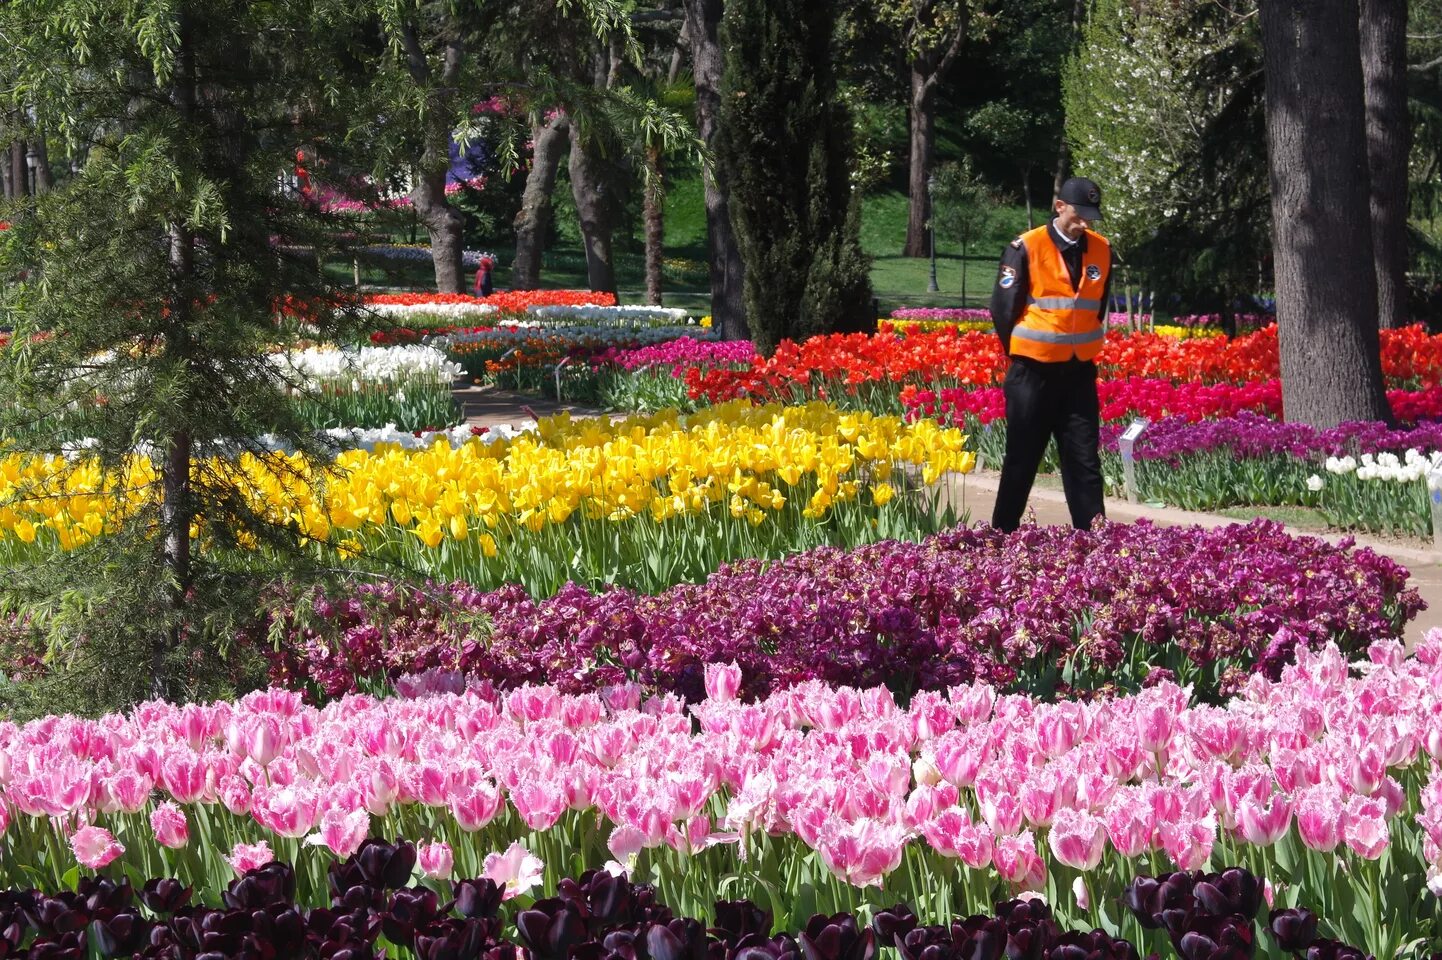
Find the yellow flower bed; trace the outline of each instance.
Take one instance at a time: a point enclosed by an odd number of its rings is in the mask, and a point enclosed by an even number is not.
[[[893,416],[841,412],[825,404],[755,407],[743,401],[713,407],[683,418],[670,414],[633,417],[617,422],[561,416],[541,421],[537,431],[508,440],[472,441],[453,448],[443,440],[422,451],[395,446],[341,452],[331,465],[314,465],[298,455],[244,456],[204,470],[239,475],[252,507],[275,523],[291,523],[318,544],[407,562],[429,574],[464,575],[501,553],[521,553],[562,533],[563,541],[596,528],[626,526],[652,529],[639,537],[664,550],[655,533],[675,525],[762,529],[758,534],[776,540],[776,527],[865,526],[876,529],[879,516],[896,495],[895,470],[910,464],[928,485],[949,471],[971,471],[975,455],[963,450],[964,435],[927,419],[908,424]],[[131,462],[122,497],[94,463],[9,455],[0,461],[0,556],[25,548],[70,549],[116,526],[117,516],[158,497],[158,468],[140,457]],[[887,509],[915,512],[917,505],[898,502]]]
[[[918,320],[884,319],[879,321],[878,328],[884,332],[891,331],[899,334],[916,333],[929,333],[953,329],[961,333],[977,331],[988,331],[993,328],[990,320],[967,320],[963,321],[943,320]]]

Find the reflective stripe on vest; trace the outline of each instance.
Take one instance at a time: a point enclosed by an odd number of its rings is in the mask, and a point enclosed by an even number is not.
[[[1096,330],[1077,333],[1065,333],[1043,330],[1038,330],[1019,326],[1013,329],[1012,337],[1035,341],[1041,343],[1064,344],[1083,344],[1101,341],[1104,339],[1104,332],[1099,325]]]
[[[1074,287],[1068,268],[1047,224],[1024,233],[1021,238],[1027,251],[1029,283],[1027,305],[1011,333],[1010,354],[1045,362],[1064,362],[1072,359],[1091,360],[1099,354],[1104,342],[1104,329],[1099,316],[1110,266],[1110,246],[1100,235],[1087,231],[1078,284]]]
[[[1062,297],[1044,297],[1040,298],[1028,298],[1028,304],[1037,306],[1042,309],[1055,310],[1099,310],[1101,306],[1100,300]]]

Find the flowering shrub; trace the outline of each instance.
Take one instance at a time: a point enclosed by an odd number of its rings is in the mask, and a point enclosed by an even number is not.
[[[886,897],[974,911],[1022,890],[1044,890],[1055,908],[1088,920],[1111,914],[1148,861],[1186,871],[1233,865],[1270,880],[1285,909],[1304,903],[1330,924],[1364,901],[1353,943],[1387,958],[1405,941],[1442,936],[1442,913],[1426,885],[1442,864],[1442,632],[1432,630],[1410,658],[1397,641],[1375,643],[1363,668],[1354,670],[1335,647],[1298,653],[1277,681],[1255,676],[1225,706],[1194,705],[1185,690],[1165,680],[1134,696],[1048,704],[975,683],[917,696],[902,709],[885,688],[854,689],[810,682],[750,704],[734,698],[742,680],[736,668],[713,664],[707,671],[708,698],[686,711],[674,696],[645,699],[633,685],[575,697],[532,685],[499,696],[476,689],[409,700],[351,697],[317,708],[277,689],[213,704],[144,704],[129,713],[98,718],[52,717],[0,729],[0,791],[9,820],[0,877],[11,886],[59,885],[78,858],[147,874],[165,840],[181,841],[169,803],[185,820],[184,861],[195,877],[225,875],[221,848],[202,839],[223,836],[243,869],[270,858],[261,844],[283,846],[301,876],[318,877],[325,864],[354,855],[377,817],[390,833],[446,844],[451,851],[506,851],[524,836],[539,868],[517,851],[504,869],[554,890],[572,869],[615,861],[632,876],[650,878],[685,908],[719,890],[764,899],[788,920],[851,908],[861,888],[886,885]],[[1212,893],[1193,883],[1190,894],[1214,914]],[[360,856],[361,871],[383,868],[393,858]],[[1223,881],[1219,899],[1242,894]]]
[[[748,559],[723,567],[700,584],[681,584],[652,597],[616,587],[595,593],[572,584],[550,599],[534,599],[514,584],[487,594],[460,582],[431,593],[363,586],[354,597],[323,600],[313,608],[318,622],[285,617],[265,634],[279,638],[272,682],[333,696],[383,685],[409,672],[452,671],[502,687],[547,682],[572,693],[634,678],[649,689],[699,699],[706,663],[738,662],[750,699],[808,680],[855,685],[886,684],[901,693],[978,680],[1050,695],[1058,686],[1134,688],[1169,671],[1208,696],[1244,680],[1248,669],[1280,670],[1298,644],[1316,646],[1332,638],[1354,652],[1377,640],[1396,636],[1422,605],[1403,568],[1371,551],[1338,548],[1317,539],[1291,537],[1262,521],[1216,530],[1117,524],[1082,533],[1063,528],[1032,528],[1010,537],[986,528],[948,531],[918,543],[887,541],[849,551],[826,547],[767,563]],[[481,617],[491,629],[477,636],[469,625]]]
[[[700,577],[737,556],[773,557],[829,541],[852,544],[889,536],[913,537],[936,530],[950,515],[933,497],[906,493],[911,483],[901,470],[912,467],[928,485],[949,471],[970,471],[974,458],[961,450],[965,437],[928,421],[905,425],[897,418],[841,413],[821,404],[789,408],[734,404],[709,409],[681,421],[676,415],[577,421],[564,416],[542,420],[533,432],[495,442],[437,443],[422,450],[343,451],[329,464],[312,464],[298,456],[264,459],[248,454],[206,465],[238,476],[255,509],[278,524],[293,524],[302,536],[424,575],[466,579],[481,585],[515,582],[550,593],[571,579],[631,583],[649,590]],[[76,547],[115,527],[115,511],[130,510],[158,492],[156,462],[137,458],[121,483],[88,458],[37,458],[14,453],[0,460],[0,553],[8,558]]]

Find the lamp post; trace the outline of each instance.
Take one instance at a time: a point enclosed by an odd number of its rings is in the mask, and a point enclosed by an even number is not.
[[[935,293],[940,291],[937,279],[934,214],[934,192],[936,181],[934,174],[928,176],[927,182],[928,204],[928,221],[930,256],[930,272],[928,292]]]

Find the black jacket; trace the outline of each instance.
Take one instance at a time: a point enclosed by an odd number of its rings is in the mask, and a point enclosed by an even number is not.
[[[1029,292],[1029,263],[1026,248],[1019,236],[1004,248],[990,303],[990,313],[1004,352],[1009,355],[1009,343],[1012,330],[1025,310]],[[1066,264],[1074,290],[1079,289],[1082,258],[1086,249],[1087,237],[1084,233],[1079,242],[1060,252]],[[1109,308],[1110,290],[1115,259],[1113,254],[1104,289],[1099,318],[1105,330]],[[1046,236],[1056,244],[1054,220]],[[1003,279],[1008,276],[1008,267],[1012,272],[1010,285],[1003,286]]]

